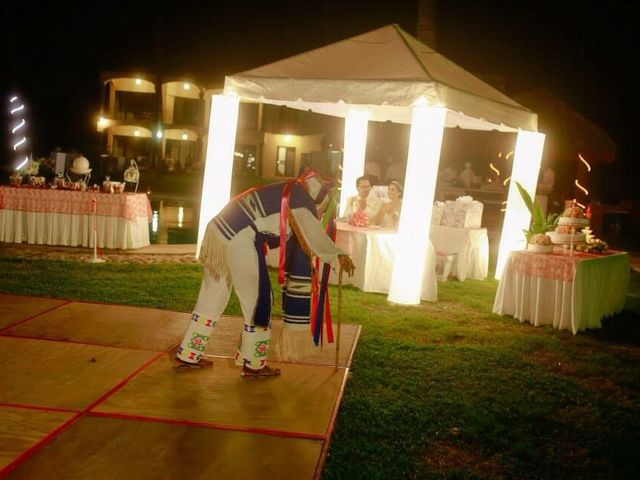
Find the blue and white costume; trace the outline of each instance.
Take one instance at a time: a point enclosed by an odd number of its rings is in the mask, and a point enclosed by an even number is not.
[[[272,244],[279,239],[281,201],[286,183],[276,183],[251,191],[232,201],[208,224],[200,254],[200,260],[205,265],[203,278],[198,298],[189,327],[178,350],[177,356],[180,360],[191,363],[197,363],[203,355],[212,330],[226,307],[233,286],[239,300],[244,320],[244,325],[236,363],[256,371],[265,367],[271,341],[270,305],[257,299],[264,299],[264,282],[259,281],[260,276],[264,278],[266,266],[262,252],[262,244]],[[289,210],[306,245],[322,262],[332,264],[342,252],[330,240],[316,216],[316,200],[321,200],[326,191],[317,176],[305,179],[305,186],[295,183],[290,189]],[[302,256],[296,260],[290,257],[283,298],[284,321],[294,327],[298,323],[310,337],[308,326],[310,282],[309,275],[309,259],[300,249],[292,246],[296,239],[287,225],[288,246],[287,257]]]

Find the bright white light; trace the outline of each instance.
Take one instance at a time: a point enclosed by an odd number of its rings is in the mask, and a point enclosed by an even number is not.
[[[178,227],[181,228],[183,227],[184,213],[184,207],[180,206],[178,209],[177,222],[178,220]]]
[[[10,103],[11,103],[15,102],[18,98],[17,96],[13,96],[12,98],[11,96]]]
[[[188,140],[188,135],[185,133],[184,132],[181,136],[181,139],[184,140]]]
[[[292,139],[292,135],[288,134],[285,134],[283,137],[285,143],[290,143]]]
[[[26,124],[26,121],[23,119],[21,119],[21,122],[12,129],[12,134],[13,134],[21,128]]]
[[[391,302],[410,305],[420,303],[425,262],[427,253],[436,182],[446,113],[446,108],[418,106],[413,108],[413,112],[403,198],[394,255],[394,263],[388,298]]]
[[[16,170],[19,170],[26,165],[26,163],[30,160],[28,159],[30,158],[26,157],[25,158],[16,168]]]
[[[239,105],[239,98],[235,96],[221,95],[213,95],[209,126],[205,168],[203,181],[196,257],[198,256],[203,237],[208,223],[226,204],[229,200],[230,194],[233,160]]]
[[[499,168],[498,170],[491,162],[489,165],[492,171],[493,170],[496,174],[498,177],[500,174]]]
[[[20,106],[15,108],[11,110],[10,109],[10,114],[14,115],[13,114],[24,109],[24,105],[22,103]]]
[[[356,179],[364,174],[365,157],[367,134],[368,114],[363,111],[358,111],[352,110],[348,114],[345,120],[345,139],[341,182],[340,205],[340,216],[343,216],[346,208],[348,198],[357,194]]]
[[[138,130],[134,130],[134,136],[139,137],[140,135],[140,131]]]
[[[184,83],[183,85],[183,89],[185,90],[189,90],[190,88],[190,84],[188,83]]]
[[[153,211],[152,222],[151,228],[153,233],[157,233],[158,232],[158,228],[159,218],[158,211]]]
[[[163,137],[163,134],[161,130],[158,130],[156,133],[156,138],[160,139],[161,138]]]
[[[13,149],[14,151],[18,149],[18,147],[26,142],[26,137],[22,137],[22,139],[18,141],[18,142],[13,145]]]
[[[135,80],[135,84],[137,85],[141,85],[142,84],[142,80],[140,78],[136,78]]]
[[[497,262],[495,277],[499,279],[510,251],[526,248],[523,230],[528,230],[531,216],[516,186],[516,182],[520,183],[534,199],[539,172],[545,136],[536,132],[520,131],[517,137],[512,174],[512,180],[509,186],[507,201],[507,205],[501,237]]]

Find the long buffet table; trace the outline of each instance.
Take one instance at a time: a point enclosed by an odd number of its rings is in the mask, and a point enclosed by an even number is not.
[[[555,328],[571,330],[574,334],[582,330],[600,327],[602,318],[620,312],[624,308],[630,275],[630,259],[628,253],[618,252],[606,255],[582,254],[542,254],[523,251],[513,251],[509,256],[500,280],[494,303],[493,312],[500,315],[509,315],[536,325],[551,325]]]
[[[143,193],[132,193],[114,194],[19,187],[0,186],[0,241],[4,242],[93,247],[93,224],[92,201],[96,198],[96,217],[98,248],[134,249],[149,246],[149,230],[148,225],[152,217],[151,206],[147,195]]]

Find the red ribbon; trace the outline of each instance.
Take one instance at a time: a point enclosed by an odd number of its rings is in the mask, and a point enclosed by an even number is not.
[[[287,231],[288,221],[289,203],[291,190],[295,184],[301,185],[307,190],[306,180],[317,175],[315,172],[309,169],[305,169],[299,177],[286,183],[284,186],[281,201],[279,232],[279,247],[278,278],[278,283],[283,284],[285,280],[285,269],[286,251]]]

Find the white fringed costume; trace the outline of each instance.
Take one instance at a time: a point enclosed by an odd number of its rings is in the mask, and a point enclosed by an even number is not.
[[[191,363],[198,363],[203,354],[214,327],[226,307],[232,286],[238,296],[244,320],[244,325],[235,363],[254,370],[265,368],[271,340],[270,305],[260,305],[259,297],[264,286],[259,277],[264,278],[266,265],[260,251],[266,239],[277,240],[279,236],[281,203],[285,182],[265,186],[248,192],[233,200],[208,224],[199,257],[205,267],[201,286],[190,324],[178,350],[177,356],[180,360]],[[315,176],[307,176],[304,181],[291,186],[289,211],[302,237],[300,241],[324,263],[332,264],[342,252],[329,239],[315,213],[315,200],[322,201],[327,192],[321,180]],[[310,284],[307,280],[288,276],[284,295],[308,297],[310,292]],[[303,331],[309,342],[308,306],[306,319],[284,314],[285,326]],[[287,224],[287,237],[291,237],[291,229]]]

